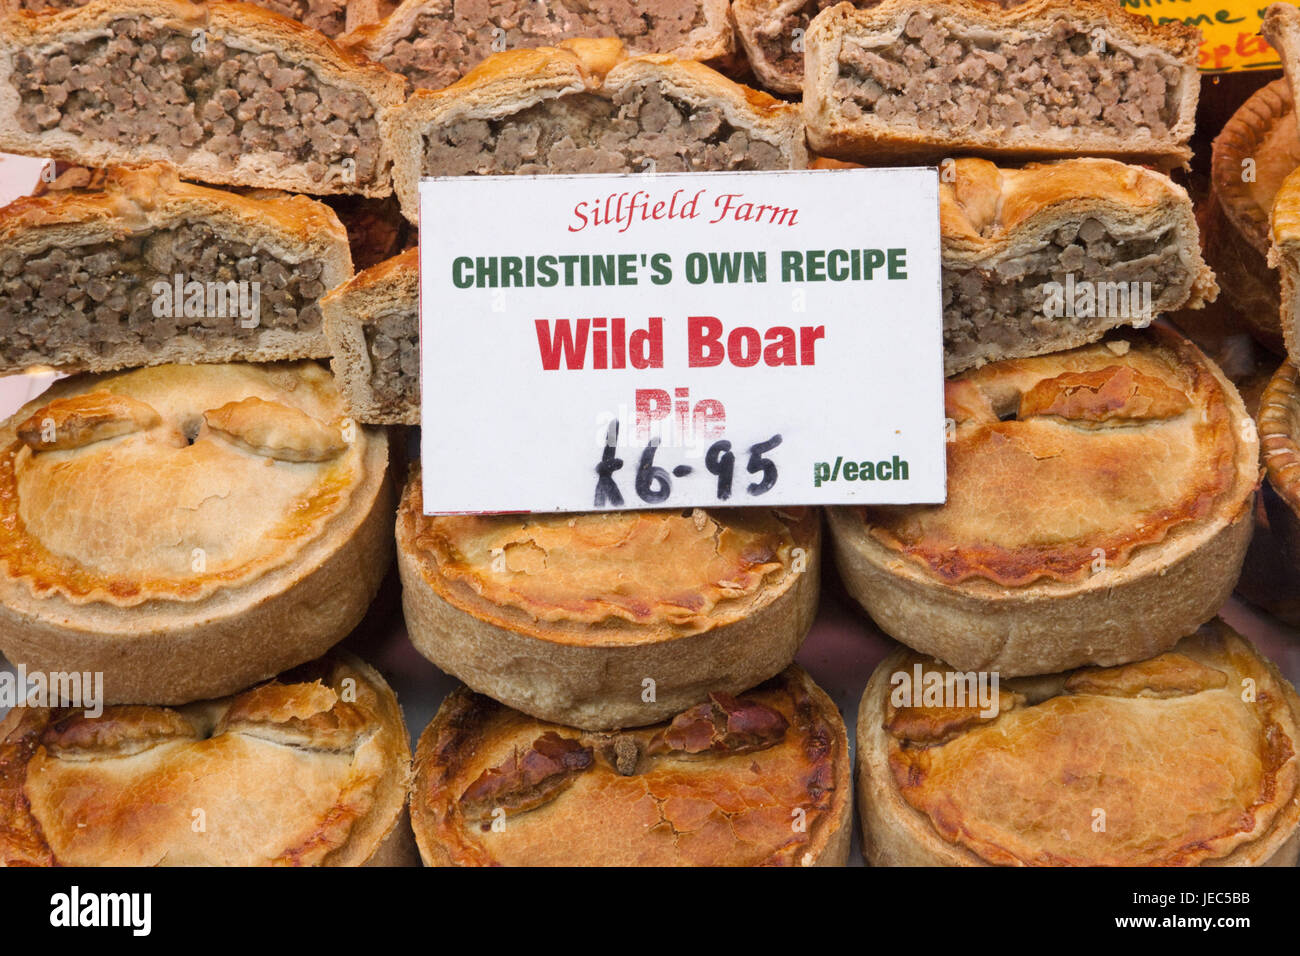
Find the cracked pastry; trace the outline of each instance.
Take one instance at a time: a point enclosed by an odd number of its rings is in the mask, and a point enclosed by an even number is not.
[[[411,805],[412,823],[422,858],[430,866],[539,866],[841,866],[849,853],[852,807],[847,733],[835,705],[799,666],[792,667],[740,696],[719,692],[664,722],[620,733],[593,733],[536,720],[462,687],[449,696],[418,742]]]
[[[565,41],[556,47],[504,51],[488,58],[453,85],[442,90],[417,90],[402,105],[384,113],[383,132],[393,159],[393,184],[408,220],[418,219],[418,180],[423,176],[669,172],[689,171],[803,169],[808,164],[800,108],[734,82],[701,63],[661,54],[628,57],[619,39]]]
[[[1196,347],[1173,331],[1156,325],[1146,332],[1125,332],[1069,352],[994,363],[947,380],[945,391],[949,430],[946,504],[827,509],[838,565],[848,590],[885,632],[911,647],[963,669],[988,669],[1010,676],[1050,673],[1087,664],[1113,665],[1161,653],[1220,611],[1239,575],[1252,530],[1254,493],[1260,478],[1258,437],[1236,389]]]
[[[346,53],[320,33],[276,13],[246,3],[189,3],[182,0],[95,0],[77,9],[43,15],[19,11],[0,18],[0,149],[97,167],[129,163],[164,162],[175,166],[183,177],[205,182],[282,189],[313,194],[346,193],[381,196],[391,193],[390,160],[380,135],[379,113],[403,97],[403,79],[360,57]]]
[[[403,606],[410,640],[424,656],[480,693],[540,719],[598,731],[654,723],[705,700],[710,692],[740,694],[790,665],[815,616],[818,601],[820,516],[814,509],[739,508],[520,515],[424,515],[420,475],[414,468],[399,506],[396,533]]]
[[[318,303],[324,292],[353,276],[346,231],[328,206],[302,196],[251,197],[182,182],[166,166],[112,169],[100,191],[65,191],[21,199],[0,210],[0,375],[37,365],[94,371],[174,363],[258,361],[329,357]]]
[[[322,301],[325,334],[333,357],[331,367],[351,417],[368,424],[420,424],[420,380],[418,247],[413,247],[366,270],[328,294]]]
[[[1199,30],[1179,24],[1157,25],[1109,0],[1033,0],[1005,9],[984,0],[888,0],[863,10],[845,2],[820,12],[811,22],[804,40],[804,106],[810,149],[824,155],[879,164],[907,160],[934,160],[963,153],[1012,159],[1043,158],[1089,154],[1172,168],[1188,161],[1200,84],[1197,63]]]
[[[322,654],[349,633],[365,614],[391,559],[392,492],[387,477],[387,435],[349,423],[329,372],[312,361],[295,363],[170,366],[62,379],[0,426],[0,652],[32,671],[101,671],[107,703],[176,704],[229,694]]]
[[[1155,658],[1111,667],[1088,667],[1047,676],[1000,681],[996,706],[980,709],[954,696],[940,707],[907,695],[900,675],[923,674],[928,686],[969,687],[969,675],[900,647],[877,668],[861,700],[857,728],[857,794],[865,857],[875,866],[1295,866],[1300,852],[1300,764],[1296,752],[1300,697],[1272,664],[1260,657],[1251,644],[1217,618]]]
[[[1269,348],[1280,353],[1284,347],[1279,317],[1281,310],[1278,278],[1268,267],[1271,210],[1284,181],[1300,164],[1300,138],[1290,88],[1284,78],[1261,87],[1236,111],[1212,143],[1212,193],[1208,203],[1203,230],[1205,252],[1230,303],[1253,335]]]
[[[441,89],[455,82],[495,51],[555,45],[567,38],[620,38],[634,54],[668,54],[677,58],[704,61],[728,56],[735,48],[727,0],[658,0],[653,4],[638,4],[625,0],[558,0],[542,5],[533,0],[514,0],[474,6],[447,0],[405,0],[386,19],[360,27],[340,38],[340,46],[364,56],[407,78],[407,89]]]
[[[0,726],[0,864],[11,866],[318,866],[413,865],[418,862],[406,811],[410,772],[409,740],[397,699],[378,672],[348,653],[336,652],[233,696],[172,707],[117,705],[94,717],[79,708],[14,707]]]

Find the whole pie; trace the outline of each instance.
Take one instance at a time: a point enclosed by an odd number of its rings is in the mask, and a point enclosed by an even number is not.
[[[600,730],[655,723],[707,699],[711,692],[741,693],[789,666],[815,616],[818,598],[820,518],[814,509],[743,508],[520,515],[424,515],[420,477],[413,473],[399,507],[396,532],[406,625],[412,642],[423,655],[479,692],[540,719]]]
[[[0,426],[0,651],[29,670],[102,672],[109,703],[177,703],[229,694],[321,654],[347,634],[363,616],[390,562],[392,495],[387,478],[387,436],[349,422],[328,370],[313,362],[170,366],[62,379]]]
[[[663,723],[618,733],[593,733],[535,720],[464,688],[451,694],[420,738],[410,813],[421,855],[427,865],[647,866],[844,865],[848,855],[852,812],[848,743],[843,721],[833,702],[801,668],[793,667],[738,697],[720,691]]]
[[[1086,664],[1116,664],[1161,653],[1218,612],[1238,577],[1252,530],[1252,506],[1259,477],[1258,438],[1236,389],[1195,346],[1170,330],[1156,327],[1062,353],[993,363],[946,381],[946,410],[950,422],[946,504],[829,509],[829,518],[841,573],[849,590],[885,631],[907,645],[962,668],[999,670],[1006,676],[1053,672]]]
[[[1280,320],[1279,278],[1268,266],[1271,209],[1284,181],[1300,164],[1300,140],[1290,87],[1283,78],[1261,87],[1236,111],[1213,142],[1212,159],[1213,190],[1203,217],[1205,250],[1229,302],[1254,335],[1275,351],[1283,350]]]
[[[857,729],[857,788],[866,857],[873,865],[1150,866],[1294,866],[1300,853],[1300,762],[1296,752],[1300,699],[1277,669],[1217,619],[1155,658],[1111,667],[1088,667],[1047,676],[988,683],[979,702],[939,694],[942,686],[971,689],[971,677],[902,647],[877,668],[861,700]]]
[[[0,863],[7,866],[386,865],[416,862],[405,810],[410,774],[408,735],[394,694],[376,670],[341,651],[303,666],[234,696],[173,707],[116,705],[96,717],[72,708],[15,707],[0,726]]]

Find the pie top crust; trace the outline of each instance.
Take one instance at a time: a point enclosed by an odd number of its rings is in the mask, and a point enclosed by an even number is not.
[[[15,708],[0,727],[0,858],[5,865],[140,866],[163,865],[354,865],[367,860],[397,820],[409,781],[409,748],[395,697],[373,669],[342,653],[308,664],[235,696],[174,707],[127,705],[106,707],[97,719],[79,709]]]
[[[458,608],[501,627],[567,643],[590,643],[594,634],[603,643],[630,644],[702,632],[743,618],[766,606],[790,588],[809,560],[817,543],[818,518],[812,509],[743,508],[510,515],[423,515],[420,478],[415,474],[408,484],[398,516],[398,546],[417,561],[423,578],[437,595]]]
[[[1220,860],[1269,840],[1265,859],[1295,828],[1300,815],[1296,696],[1287,683],[1242,639],[1217,620],[1181,641],[1172,651],[1143,662],[1002,682],[997,716],[981,718],[979,707],[895,706],[892,690],[885,690],[883,728],[891,785],[907,805],[927,818],[936,836],[989,864],[1113,866],[1192,865]],[[896,672],[945,675],[949,670],[931,659],[908,651]]]
[[[57,595],[79,605],[97,603],[131,608],[153,600],[197,602],[222,589],[237,588],[293,561],[345,511],[366,474],[367,433],[346,421],[330,372],[312,362],[263,365],[162,366],[121,373],[79,376],[59,382],[0,426],[0,581],[38,601]]]
[[[615,733],[588,733],[531,718],[463,688],[453,693],[419,741],[411,819],[427,861],[432,847],[443,861],[458,865],[807,865],[821,854],[844,819],[850,793],[846,734],[836,707],[801,669],[794,667],[737,698],[721,693],[664,723]]]
[[[948,446],[948,499],[945,505],[872,507],[859,510],[872,540],[949,585],[978,579],[1000,587],[1026,586],[1039,581],[1078,582],[1093,575],[1103,554],[1107,570],[1123,568],[1142,549],[1157,545],[1188,528],[1242,513],[1255,486],[1242,477],[1255,460],[1254,439],[1246,433],[1240,401],[1194,346],[1174,333],[1126,334],[1064,353],[992,363],[946,381],[946,413],[955,425]]]

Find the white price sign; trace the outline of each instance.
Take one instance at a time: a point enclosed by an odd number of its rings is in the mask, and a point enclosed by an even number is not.
[[[938,503],[946,496],[937,176],[935,169],[863,170],[636,175],[433,178],[420,182],[420,239],[423,490],[427,513],[799,504]]]

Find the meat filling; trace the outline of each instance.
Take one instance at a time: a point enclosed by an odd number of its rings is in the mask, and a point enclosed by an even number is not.
[[[336,36],[345,30],[346,0],[255,0],[256,5],[298,21],[329,36]],[[15,8],[36,11],[53,9],[66,10],[84,6],[90,0],[17,0]]]
[[[346,0],[254,0],[256,5],[302,23],[328,36],[335,37],[346,30]]]
[[[16,119],[29,134],[54,130],[108,141],[126,148],[158,143],[180,158],[206,149],[232,166],[245,154],[262,154],[279,165],[305,164],[306,174],[319,183],[335,177],[358,183],[372,183],[379,175],[379,129],[372,104],[363,94],[326,85],[306,68],[268,52],[258,54],[233,48],[212,36],[199,43],[188,33],[153,24],[142,18],[122,18],[111,23],[109,35],[52,44],[36,52],[17,52],[10,80],[20,96]]]
[[[999,263],[995,271],[944,268],[942,282],[945,351],[952,366],[981,358],[982,347],[991,344],[1023,354],[1026,342],[1052,344],[1066,324],[1090,326],[1109,317],[1124,320],[1116,324],[1143,324],[1184,293],[1188,275],[1174,244],[1166,235],[1127,241],[1116,238],[1098,220],[1088,219],[1081,224],[1060,227],[1038,251]],[[1086,281],[1095,297],[1092,306],[1084,295]],[[1052,290],[1050,283],[1059,283],[1062,289]],[[1073,276],[1073,286],[1067,285],[1067,276]],[[1067,298],[1073,288],[1073,303]]]
[[[1022,126],[1039,133],[1049,129],[1101,129],[1120,136],[1146,130],[1154,137],[1166,137],[1176,119],[1183,69],[1172,57],[1152,54],[1136,58],[1108,39],[1083,32],[1061,18],[1046,35],[1024,37],[960,29],[931,13],[912,13],[898,39],[885,45],[868,47],[860,39],[846,38],[840,54],[841,75],[833,89],[850,121],[870,114],[891,124],[938,132],[961,130],[1010,131]]]
[[[717,109],[695,107],[669,97],[657,85],[644,85],[622,90],[613,100],[587,92],[547,101],[498,120],[465,119],[426,136],[425,175],[516,174],[778,169],[787,167],[779,148],[731,125]]]
[[[682,45],[690,32],[704,24],[702,6],[695,0],[661,0],[645,10],[629,0],[606,0],[597,4],[586,0],[555,0],[541,5],[534,0],[480,0],[469,3],[448,4],[443,14],[423,13],[416,19],[410,33],[379,59],[383,66],[408,78],[408,88],[439,89],[451,84],[495,51],[552,45],[571,37],[620,37],[638,52],[670,52]]]
[[[418,321],[410,312],[392,312],[377,316],[364,325],[364,335],[371,362],[372,370],[370,382],[373,398],[380,411],[387,413],[401,411],[418,404],[420,397]]]
[[[324,292],[319,259],[289,265],[246,244],[218,237],[206,225],[196,224],[144,232],[124,239],[68,248],[60,246],[26,256],[16,252],[0,253],[0,363],[11,365],[53,360],[61,363],[106,355],[123,346],[158,346],[182,336],[210,346],[233,342],[247,343],[262,330],[310,331],[319,327],[321,315],[316,301]],[[174,288],[177,273],[187,282],[203,283],[203,308],[197,309],[154,288],[159,281]],[[260,310],[256,326],[241,317],[240,308],[256,302]]]

